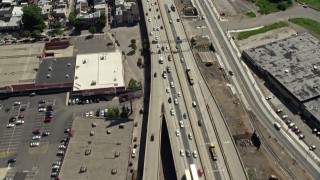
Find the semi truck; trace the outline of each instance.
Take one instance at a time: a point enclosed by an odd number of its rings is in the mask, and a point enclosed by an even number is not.
[[[187,75],[190,85],[193,85],[194,84],[194,80],[190,69],[188,67],[186,71]]]
[[[214,144],[210,144],[209,147],[210,152],[212,156],[213,160],[217,160],[217,153],[215,147],[215,145]]]

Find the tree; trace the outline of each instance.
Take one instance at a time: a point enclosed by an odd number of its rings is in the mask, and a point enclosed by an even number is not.
[[[13,35],[12,36],[15,38],[19,38],[21,36],[17,33],[15,32],[11,34]]]
[[[103,13],[96,21],[96,25],[97,25],[101,27],[105,27],[106,23],[106,17]]]
[[[34,30],[32,33],[33,38],[34,37],[38,37],[39,36],[41,32],[38,30]]]
[[[31,33],[29,30],[27,30],[23,32],[22,36],[25,37],[30,37]]]
[[[56,28],[55,31],[58,35],[62,35],[63,34],[63,30],[60,28]]]
[[[115,117],[119,117],[120,116],[120,112],[118,108],[114,108],[113,111],[114,111],[114,115]]]
[[[133,42],[130,46],[134,52],[135,50],[136,52],[137,47],[138,46],[134,43]]]
[[[76,16],[75,12],[71,12],[69,15],[68,19],[70,23],[74,26],[76,23]]]
[[[55,22],[51,24],[51,28],[54,29],[56,29],[61,28],[61,24],[59,22]]]
[[[91,27],[90,26],[89,31],[92,35],[96,33],[96,28],[95,27]]]
[[[114,112],[113,109],[108,109],[108,117],[113,117],[114,116]]]
[[[143,49],[145,50],[149,50],[149,43],[147,39],[144,39],[143,42]]]
[[[136,44],[136,39],[131,39],[131,44]]]
[[[142,87],[141,83],[137,81],[132,78],[131,78],[128,85],[128,88],[131,89],[135,90],[136,89],[141,89]]]
[[[128,118],[128,112],[126,111],[122,111],[120,115],[121,118]]]
[[[31,6],[26,6],[22,8],[23,13],[22,17],[22,21],[25,29],[32,31],[37,30],[41,31],[41,33],[46,26],[44,22],[44,21],[41,8],[35,5],[29,5]]]

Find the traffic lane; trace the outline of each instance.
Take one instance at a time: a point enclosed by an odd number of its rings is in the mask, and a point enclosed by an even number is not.
[[[189,149],[190,151],[190,145],[188,139],[188,137],[186,133],[186,127],[182,128],[180,126],[180,122],[181,120],[184,124],[185,127],[185,125],[179,104],[175,105],[174,102],[173,94],[177,94],[176,85],[175,86],[175,87],[170,89],[172,90],[170,92],[172,99],[171,97],[172,101],[170,104],[173,106],[174,106],[176,116],[178,121],[176,122],[180,128],[180,136],[183,142],[184,150]],[[173,79],[171,72],[170,74],[169,72],[168,78],[169,82],[174,82]],[[191,158],[187,158],[187,162],[190,164],[191,163],[193,163],[193,159]],[[168,100],[167,103],[169,103]],[[180,88],[180,83],[179,86]]]

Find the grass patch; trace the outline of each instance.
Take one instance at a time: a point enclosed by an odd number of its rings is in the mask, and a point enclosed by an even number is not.
[[[248,17],[252,18],[256,17],[256,14],[252,12],[247,12],[244,14]]]
[[[274,12],[283,11],[292,6],[292,4],[291,0],[251,0],[255,5],[259,7],[259,13],[264,14],[269,14]]]
[[[252,36],[263,33],[276,29],[282,28],[283,27],[287,27],[288,25],[286,23],[282,22],[277,22],[279,23],[275,23],[270,25],[265,26],[262,28],[256,30],[241,32],[239,33],[237,39],[240,40],[246,39]]]
[[[309,6],[314,8],[320,10],[320,1],[318,0],[300,0],[298,1],[308,5]]]
[[[303,18],[292,18],[294,19],[289,19],[289,21],[293,23],[301,26],[306,28],[307,29],[311,30],[320,35],[320,23],[311,19]]]

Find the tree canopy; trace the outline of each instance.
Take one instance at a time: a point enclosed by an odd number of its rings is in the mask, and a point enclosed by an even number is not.
[[[25,29],[29,30],[30,31],[38,30],[42,32],[43,30],[46,26],[44,22],[44,20],[42,14],[41,8],[35,5],[29,5],[31,6],[27,6],[23,7],[22,11],[23,11],[22,21]]]

